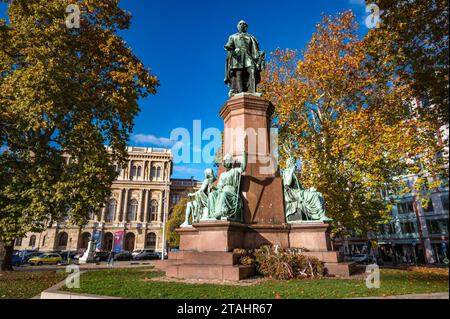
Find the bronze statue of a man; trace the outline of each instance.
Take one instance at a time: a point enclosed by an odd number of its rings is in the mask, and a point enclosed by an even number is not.
[[[259,51],[259,44],[256,38],[248,33],[247,34],[248,24],[244,21],[240,21],[237,26],[239,32],[230,36],[226,45],[224,46],[227,51],[226,69],[225,82],[230,88],[229,96],[243,92],[256,93],[256,88],[260,80],[260,74],[265,66],[265,55],[264,51]]]

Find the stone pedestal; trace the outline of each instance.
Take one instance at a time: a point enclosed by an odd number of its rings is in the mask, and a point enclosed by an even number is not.
[[[222,151],[223,155],[230,153],[236,162],[240,162],[244,148],[249,156],[247,168],[241,179],[240,188],[244,206],[243,223],[224,221],[206,221],[194,224],[190,227],[182,228],[176,230],[180,235],[180,251],[169,255],[169,260],[165,263],[166,274],[170,277],[182,278],[230,280],[240,280],[255,274],[255,267],[238,265],[239,255],[233,253],[234,248],[254,249],[266,245],[278,245],[284,248],[301,247],[309,250],[305,254],[316,257],[324,262],[328,273],[345,276],[350,275],[353,269],[347,264],[342,264],[342,256],[337,252],[331,251],[328,229],[328,225],[320,222],[300,224],[287,224],[284,211],[284,198],[282,180],[270,149],[270,125],[274,107],[270,102],[261,97],[243,93],[230,98],[220,110],[220,115],[224,121],[224,142]],[[248,142],[243,143],[245,134]],[[219,167],[219,175],[224,169]]]
[[[274,109],[272,103],[261,97],[246,93],[241,93],[229,99],[220,110],[220,115],[224,122],[224,142],[221,150],[224,155],[229,153],[239,162],[244,149],[247,153],[248,162],[246,172],[242,175],[241,189],[244,205],[244,222],[248,224],[275,224],[282,225],[285,221],[282,183],[276,161],[271,151],[270,138],[270,124]],[[248,141],[244,144],[245,136]],[[220,174],[223,169],[218,169]]]
[[[314,223],[306,222],[308,223],[291,224],[289,236],[290,247],[305,248],[310,251],[325,252],[331,250],[331,243],[329,234],[328,230],[330,225],[320,222]]]

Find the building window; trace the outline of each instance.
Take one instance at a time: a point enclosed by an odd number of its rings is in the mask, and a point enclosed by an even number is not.
[[[127,221],[129,222],[134,221],[136,220],[138,207],[138,202],[134,199],[130,201],[129,206],[127,217]]]
[[[403,214],[414,213],[414,206],[412,198],[411,200],[410,200],[403,202],[397,204],[398,212],[399,214]]]
[[[157,174],[157,179],[160,179],[161,177],[161,167],[157,167],[157,171],[156,176]]]
[[[148,233],[146,237],[145,245],[147,249],[152,249],[154,250],[156,246],[156,234],[154,233]]]
[[[441,200],[443,209],[448,211],[449,209],[449,194],[447,193],[441,195]]]
[[[155,221],[157,220],[158,208],[158,201],[154,200],[152,200],[151,203],[151,221]]]
[[[36,243],[36,236],[34,235],[32,235],[29,240],[29,245],[30,247],[34,247]]]
[[[151,169],[151,178],[154,179],[156,178],[156,167],[153,166]]]
[[[59,235],[58,246],[67,246],[68,238],[68,234],[65,232],[63,232]]]
[[[42,246],[45,246],[46,241],[46,237],[44,234],[42,241]]]
[[[427,227],[430,234],[448,234],[448,219],[436,219],[432,220],[427,220]]]
[[[414,224],[413,222],[403,222],[399,225],[401,225],[401,230],[403,234],[411,234],[415,233],[415,229]]]
[[[16,238],[15,243],[16,246],[21,246],[22,244],[22,238]]]
[[[108,202],[108,205],[107,210],[105,218],[105,222],[111,222],[114,220],[117,206],[116,200],[112,199]]]
[[[137,177],[140,177],[141,175],[142,170],[141,166],[138,166],[137,171]]]
[[[392,235],[396,233],[396,228],[394,223],[390,223],[389,225],[388,223],[388,232],[391,236]]]
[[[422,207],[424,211],[425,212],[430,213],[428,212],[432,212],[434,211],[432,198],[431,197],[428,203],[429,204],[422,205]]]
[[[177,204],[181,199],[181,195],[179,194],[174,194],[170,197],[172,197],[171,202],[173,204]]]
[[[136,166],[133,165],[131,168],[131,178],[135,177],[136,175]]]

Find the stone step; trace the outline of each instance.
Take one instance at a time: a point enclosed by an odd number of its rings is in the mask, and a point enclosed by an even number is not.
[[[340,277],[349,277],[356,274],[360,271],[356,263],[350,262],[342,262],[338,263],[330,262],[325,262],[324,266],[326,270],[327,273],[333,275]]]
[[[231,252],[210,252],[188,251],[180,251],[176,252],[169,253],[169,260],[177,260],[177,261],[190,264],[190,263],[199,264],[207,264],[230,265],[235,265],[239,263],[239,257],[242,255]]]
[[[166,276],[170,277],[186,279],[207,279],[212,280],[233,281],[237,281],[251,277],[255,274],[255,266],[245,266],[241,265],[237,266],[230,265],[210,264],[177,264],[168,266],[166,272]]]

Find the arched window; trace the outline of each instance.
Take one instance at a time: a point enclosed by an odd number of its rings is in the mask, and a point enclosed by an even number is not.
[[[63,232],[59,235],[58,246],[67,246],[68,238],[68,234],[65,232]]]
[[[137,177],[140,177],[141,176],[141,172],[142,170],[141,166],[138,166],[137,171]]]
[[[151,169],[151,178],[152,180],[156,178],[156,167],[153,166]]]
[[[136,167],[134,164],[131,168],[131,175],[130,173],[131,177],[132,178],[136,176]]]
[[[155,221],[157,220],[158,208],[158,201],[156,200],[152,200],[151,203],[151,221]]]
[[[127,219],[128,222],[137,220],[136,219],[137,215],[138,202],[134,199],[130,201],[128,210]]]
[[[34,247],[36,243],[36,237],[37,236],[33,235],[31,236],[30,237],[29,242],[29,246],[32,247]]]
[[[17,246],[21,246],[22,244],[22,238],[16,238],[15,245]]]
[[[117,206],[116,200],[112,199],[108,202],[107,210],[105,218],[105,222],[111,222],[114,220]]]
[[[157,171],[156,176],[157,174],[157,179],[160,179],[161,177],[161,167],[157,167]]]
[[[156,234],[154,233],[150,233],[146,235],[145,246],[146,249],[152,249],[154,250],[156,246]]]

